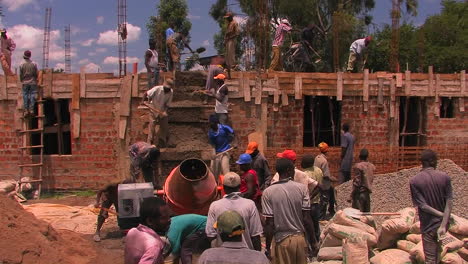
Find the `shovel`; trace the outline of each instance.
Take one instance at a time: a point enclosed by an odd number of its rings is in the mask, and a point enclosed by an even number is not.
[[[353,208],[346,208],[344,209],[343,210],[344,214],[350,217],[358,219],[362,216],[398,216],[402,215],[400,213],[386,212],[362,212],[357,209]]]

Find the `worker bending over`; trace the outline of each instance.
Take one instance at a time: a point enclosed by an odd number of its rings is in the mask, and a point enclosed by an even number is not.
[[[372,39],[371,35],[366,37],[361,39],[356,40],[351,44],[350,48],[350,52],[348,61],[347,70],[348,72],[352,72],[354,69],[356,62],[357,61],[361,62],[360,72],[362,72],[365,66],[367,59],[367,48],[370,43]]]

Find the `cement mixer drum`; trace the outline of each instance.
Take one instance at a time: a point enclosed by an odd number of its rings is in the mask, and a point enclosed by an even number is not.
[[[176,214],[183,214],[192,213],[206,215],[211,203],[219,198],[216,181],[214,176],[211,172],[206,164],[202,160],[196,159],[186,159],[179,166],[173,169],[167,178],[164,187],[164,191],[169,205]]]

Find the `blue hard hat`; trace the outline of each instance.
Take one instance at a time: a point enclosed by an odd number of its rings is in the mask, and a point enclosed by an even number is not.
[[[239,156],[239,160],[236,161],[237,164],[250,164],[252,161],[251,155],[249,154],[244,153]]]

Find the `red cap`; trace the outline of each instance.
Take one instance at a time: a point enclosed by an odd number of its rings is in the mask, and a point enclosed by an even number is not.
[[[297,156],[294,150],[289,149],[287,149],[282,152],[283,153],[277,153],[277,157],[280,158],[284,158],[288,159],[292,161],[296,161],[297,157]]]

